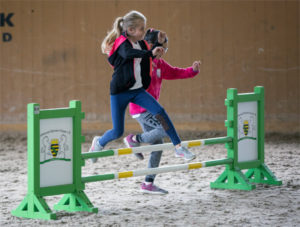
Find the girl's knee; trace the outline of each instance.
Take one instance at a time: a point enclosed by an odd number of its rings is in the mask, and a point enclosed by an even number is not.
[[[161,138],[157,138],[152,144],[152,145],[159,144],[163,144],[163,139]]]
[[[119,138],[123,135],[124,131],[122,130],[117,130],[119,131],[114,131],[113,134],[114,139],[118,139]]]
[[[156,117],[156,118],[160,123],[165,131],[168,131],[170,127],[169,126],[169,120],[167,115],[164,109],[162,107],[162,110],[154,116]]]
[[[162,115],[166,115],[166,112],[164,108],[162,107],[160,107],[157,112],[157,116],[158,114]]]

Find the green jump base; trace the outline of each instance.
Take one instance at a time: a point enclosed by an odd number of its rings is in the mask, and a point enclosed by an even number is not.
[[[277,179],[276,177],[268,167],[264,164],[263,164],[257,168],[250,169],[244,174],[251,183],[265,184],[274,185],[278,185],[278,186],[282,185],[282,181]]]
[[[34,194],[27,194],[23,201],[21,203],[17,208],[17,209],[12,211],[11,214],[17,217],[30,218],[39,219],[52,220],[56,220],[57,218],[55,213],[52,213],[51,209],[50,209],[45,200],[41,197]]]
[[[230,170],[228,167],[219,177],[215,182],[211,182],[210,184],[210,188],[215,189],[221,189],[240,190],[245,190],[249,191],[255,189],[255,185],[251,184],[244,174],[239,170]]]
[[[67,211],[70,212],[85,211],[87,212],[98,213],[98,208],[95,208],[86,195],[83,191],[78,191],[78,192],[66,194],[63,197],[59,202],[59,203],[54,206],[54,210],[60,211],[61,210]]]

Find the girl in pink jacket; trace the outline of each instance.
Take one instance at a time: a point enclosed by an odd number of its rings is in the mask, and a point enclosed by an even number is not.
[[[143,129],[143,133],[135,135],[131,134],[124,138],[124,141],[127,147],[136,147],[140,145],[140,143],[159,144],[163,143],[163,138],[167,136],[163,127],[158,119],[145,109],[131,102],[129,106],[129,111],[132,117],[137,120]],[[198,74],[201,62],[196,60],[191,67],[185,68],[181,68],[173,67],[160,57],[153,60],[153,68],[151,82],[147,92],[149,93],[157,100],[159,99],[162,82],[164,80],[171,80],[191,78]],[[141,184],[141,191],[145,193],[158,194],[166,194],[169,192],[153,184],[156,174],[145,176],[145,182]],[[168,43],[167,38],[164,33],[150,28],[145,35],[145,39],[151,48],[160,39],[164,38],[163,47],[166,53]],[[162,151],[152,151],[148,164],[148,168],[154,168],[158,167],[161,159]],[[134,154],[141,160],[144,159],[143,153]]]

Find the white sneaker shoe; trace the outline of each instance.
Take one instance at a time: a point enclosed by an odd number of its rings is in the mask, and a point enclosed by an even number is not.
[[[175,149],[175,157],[181,157],[185,159],[187,161],[189,161],[195,159],[196,155],[191,152],[186,148],[181,146],[182,147],[176,148]]]
[[[99,136],[97,136],[93,138],[92,144],[89,150],[89,152],[98,152],[102,150],[104,148],[99,144],[99,140],[101,137]],[[91,158],[92,163],[96,163],[98,159],[99,158]]]

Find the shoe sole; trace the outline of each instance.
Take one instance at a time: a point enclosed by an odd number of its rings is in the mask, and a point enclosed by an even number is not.
[[[184,160],[189,161],[193,160],[197,157],[196,156],[192,157],[193,158],[188,159],[183,156],[177,155],[175,152],[175,157],[179,158],[183,158]]]
[[[169,193],[167,192],[168,193],[159,192],[155,192],[146,190],[140,189],[140,192],[144,193],[142,194],[146,194],[161,195],[165,195]]]
[[[98,158],[92,158],[90,159],[93,164],[95,164],[98,160]]]
[[[128,148],[132,148],[129,144],[127,140],[126,141],[126,136],[123,140],[123,141],[127,147]],[[136,155],[136,153],[133,154],[135,154],[135,158],[136,157],[140,160],[144,160],[144,157],[139,157],[141,156]]]

